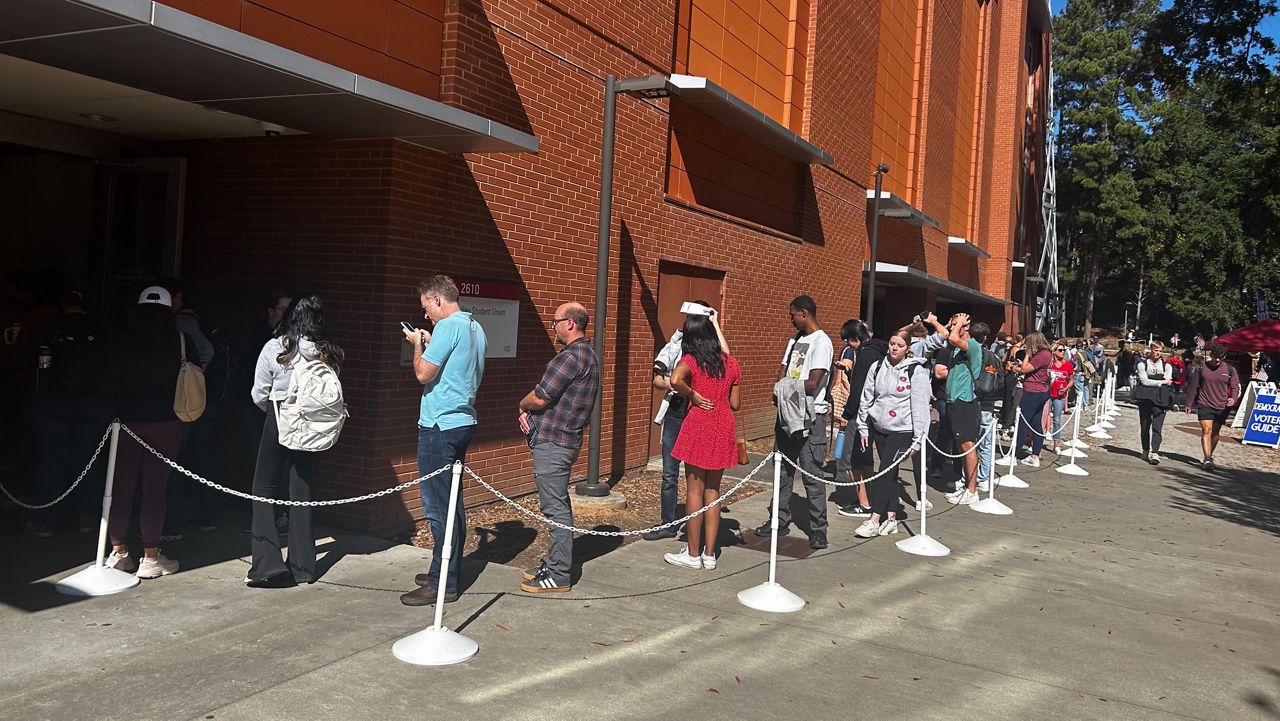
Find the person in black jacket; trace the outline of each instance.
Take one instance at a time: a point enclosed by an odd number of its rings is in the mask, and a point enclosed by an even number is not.
[[[836,363],[843,373],[849,385],[849,393],[845,407],[846,412],[849,404],[853,404],[856,414],[858,386],[854,386],[854,373],[862,345],[871,339],[870,329],[862,320],[850,319],[842,325],[840,336],[845,345],[840,358]],[[850,418],[842,414],[838,424],[845,434],[845,441],[836,457],[837,479],[842,473],[851,481],[861,480],[861,471],[866,465],[870,465],[869,456],[854,448],[853,433],[848,427]],[[867,490],[864,484],[853,487],[856,491],[856,503],[848,503],[837,506],[841,515],[852,517],[869,517],[871,513]],[[855,456],[867,462],[860,466],[854,464]],[[863,377],[867,374],[864,368]]]
[[[855,362],[850,373],[850,395],[839,422],[848,434],[848,423],[856,421],[862,390],[871,367],[887,355],[888,343],[884,340],[872,337],[872,329],[864,323],[857,321],[865,338],[860,344]],[[860,444],[851,442],[846,438],[842,455],[837,464],[846,468],[852,480],[859,480],[864,471],[874,466],[873,444],[864,449]],[[859,502],[857,506],[842,506],[837,509],[841,515],[853,517],[870,517],[870,510],[867,504],[865,487],[860,484],[858,488]]]

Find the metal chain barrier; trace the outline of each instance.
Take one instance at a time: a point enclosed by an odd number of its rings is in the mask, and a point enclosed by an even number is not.
[[[963,458],[975,452],[979,446],[979,442],[974,442],[974,444],[969,450],[959,454],[950,454],[943,451],[929,439],[926,438],[926,441],[931,448],[941,456],[950,459],[958,459]],[[994,434],[997,423],[991,423],[988,433],[993,435],[992,443],[997,443]]]
[[[624,531],[604,531],[576,527],[560,523],[521,505],[486,482],[469,467],[464,467],[464,471],[473,479],[500,500],[526,516],[545,525],[587,535],[618,537],[634,536],[675,527],[704,513],[714,506],[719,505],[739,490],[761,470],[776,452],[771,452],[749,473],[730,489],[712,502],[685,517],[653,527],[643,529]]]
[[[1028,422],[1026,416],[1022,416],[1021,420],[1028,431],[1045,440],[1052,440],[1051,436],[1054,435],[1053,431],[1046,433],[1036,431]],[[1063,418],[1059,427],[1059,432],[1067,426],[1074,418],[1076,414],[1080,413],[1082,407],[1078,402],[1074,410]]]
[[[0,483],[0,491],[14,503],[21,507],[32,510],[42,510],[53,506],[62,501],[72,493],[84,479],[98,458],[105,445],[107,440],[110,436],[110,426],[104,433],[85,468],[79,474],[74,482],[60,495],[51,502],[39,505],[28,504],[18,499],[6,488]]]
[[[360,502],[373,499],[402,491],[450,470],[451,465],[447,465],[425,475],[383,490],[361,496],[343,499],[302,501],[273,499],[260,497],[229,488],[204,478],[181,466],[152,447],[131,430],[128,426],[121,424],[121,428],[141,446],[173,469],[213,489],[248,500],[276,505],[312,507],[331,506]]]
[[[802,475],[830,486],[843,487],[852,487],[866,484],[886,474],[905,461],[915,451],[920,447],[921,437],[917,437],[901,456],[888,466],[881,469],[874,475],[857,481],[843,482],[831,480],[817,476],[807,471],[786,456],[782,455],[783,460]],[[850,442],[850,438],[846,437],[846,442]]]

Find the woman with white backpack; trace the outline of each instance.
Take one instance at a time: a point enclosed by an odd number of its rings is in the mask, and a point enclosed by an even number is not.
[[[316,453],[334,445],[346,416],[338,373],[344,357],[342,349],[328,336],[321,299],[312,293],[294,299],[276,337],[266,342],[257,360],[251,398],[266,413],[252,489],[255,496],[278,499],[287,477],[287,500],[310,501]],[[283,558],[271,503],[254,502],[252,517],[252,564],[244,582],[251,587],[276,588],[314,582],[316,554],[311,521],[312,508],[304,506],[289,506],[288,563]]]

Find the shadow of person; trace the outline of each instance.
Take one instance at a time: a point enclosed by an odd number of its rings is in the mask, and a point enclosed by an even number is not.
[[[488,563],[505,564],[513,560],[533,543],[538,534],[537,529],[532,528],[517,520],[506,520],[494,524],[493,528],[478,526],[472,529],[479,539],[477,547],[461,560],[459,572],[459,588],[464,590],[472,585],[484,570]]]
[[[1116,445],[1109,444],[1103,446],[1103,449],[1112,454],[1129,456],[1140,460],[1146,463],[1146,459],[1140,451]]]
[[[583,566],[588,562],[619,548],[623,543],[623,538],[619,536],[600,536],[583,534],[574,539],[572,552],[573,562],[571,570],[571,583],[576,584],[581,577]],[[620,528],[610,524],[594,525],[593,530],[612,532],[618,532]]]
[[[317,544],[317,561],[315,569],[315,580],[320,580],[344,557],[351,554],[364,555],[385,551],[399,544],[384,539],[363,535],[330,532],[330,539]]]

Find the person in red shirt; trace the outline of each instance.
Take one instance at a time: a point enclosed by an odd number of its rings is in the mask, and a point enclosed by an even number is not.
[[[1052,443],[1052,449],[1054,453],[1060,453],[1061,443],[1062,420],[1067,408],[1070,389],[1074,378],[1074,364],[1066,358],[1065,347],[1060,342],[1054,344],[1051,349],[1053,359],[1049,366],[1050,392],[1049,404],[1052,417],[1052,429],[1049,437]]]
[[[1184,362],[1178,353],[1174,352],[1168,356],[1168,362],[1173,368],[1173,391],[1174,409],[1177,410],[1186,403],[1185,395],[1187,380],[1187,374],[1186,367]]]

